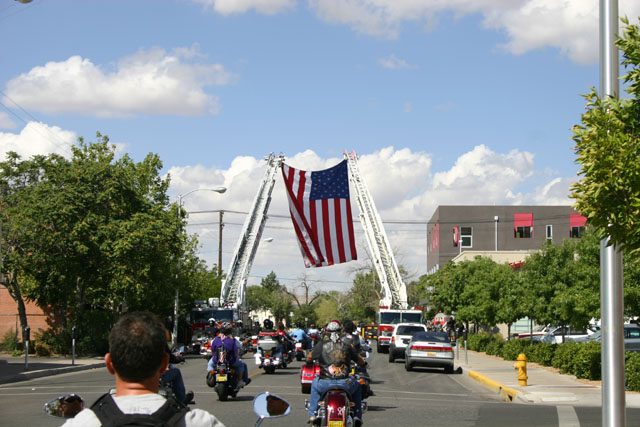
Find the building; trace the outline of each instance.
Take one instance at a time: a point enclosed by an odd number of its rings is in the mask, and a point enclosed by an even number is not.
[[[579,238],[585,227],[586,218],[579,214],[570,206],[488,206],[476,205],[438,206],[428,223],[427,268],[428,274],[434,273],[451,259],[462,256],[465,251],[489,255],[489,252],[511,252],[511,257],[504,260],[510,262],[523,261],[527,254],[534,250],[540,249],[545,240],[560,244],[564,238]],[[518,252],[524,256],[519,260]]]

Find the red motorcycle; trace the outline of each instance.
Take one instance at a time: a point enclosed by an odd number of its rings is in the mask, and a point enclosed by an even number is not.
[[[320,368],[317,362],[315,362],[312,364],[305,363],[301,369],[301,392],[304,394],[310,394],[311,384],[315,377],[320,374]]]

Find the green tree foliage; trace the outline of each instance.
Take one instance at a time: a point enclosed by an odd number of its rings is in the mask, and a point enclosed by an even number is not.
[[[638,27],[623,19],[624,26],[623,35],[616,43],[621,50],[623,58],[622,64],[629,71],[623,78],[627,86],[628,100],[617,97],[600,98],[594,88],[585,96],[587,110],[582,116],[582,124],[574,126],[573,137],[578,162],[581,166],[579,173],[581,180],[573,185],[571,197],[576,199],[576,209],[588,218],[588,222],[598,234],[608,236],[623,249],[627,255],[636,256],[640,250],[640,163],[638,159],[640,155],[640,36]]]
[[[280,284],[275,273],[273,271],[261,280],[261,285],[248,287],[246,294],[246,303],[248,311],[255,310],[269,310],[276,322],[288,319],[291,311],[292,313],[294,307],[290,296],[287,292],[286,287]]]
[[[578,328],[586,327],[592,317],[596,317],[599,312],[599,276],[595,275],[592,266],[598,264],[593,258],[593,252],[588,250],[593,244],[573,240],[565,239],[561,245],[546,243],[540,252],[531,255],[527,260],[523,273],[525,283],[529,284],[529,289],[540,302],[536,307],[533,318],[540,323],[549,323],[559,325],[567,325]]]
[[[355,319],[359,321],[370,322],[375,319],[375,314],[378,309],[381,296],[381,286],[376,272],[372,270],[368,270],[370,271],[357,273],[352,286],[347,294],[347,298],[346,311],[351,319]],[[339,317],[345,318],[344,315]]]
[[[181,272],[180,288],[188,294],[191,286],[191,267],[201,268],[193,252],[194,242],[187,239],[176,205],[170,205],[166,192],[170,181],[160,178],[162,163],[156,155],[150,154],[140,163],[133,162],[127,155],[117,159],[107,137],[97,134],[97,143],[87,143],[81,137],[69,160],[55,155],[24,160],[12,153],[0,165],[1,211],[7,244],[5,255],[6,265],[23,296],[36,300],[40,305],[52,307],[62,314],[70,314],[73,321],[79,321],[86,310],[106,310],[114,313],[138,309],[150,310],[163,315],[171,312],[178,267]]]

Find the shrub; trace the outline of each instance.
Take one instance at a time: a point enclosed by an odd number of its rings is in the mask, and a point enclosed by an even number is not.
[[[502,354],[502,347],[503,349],[504,342],[501,337],[495,337],[494,335],[494,337],[487,345],[485,350],[486,354],[493,355],[501,356]]]
[[[521,353],[526,353],[524,349],[531,346],[529,340],[519,339],[512,339],[504,343],[502,350],[502,355],[505,360],[517,360],[518,355]]]
[[[527,346],[525,349],[525,353],[529,361],[533,362],[538,363],[544,366],[551,366],[553,357],[558,346],[558,344],[548,343],[537,343],[532,346]]]
[[[36,355],[45,357],[51,355],[51,351],[50,347],[47,343],[40,341],[36,341],[36,343],[34,346]]]
[[[577,353],[573,363],[573,370],[570,372],[579,378],[597,380],[601,380],[601,344],[598,342],[588,342],[590,343],[577,344]]]
[[[491,340],[491,336],[487,333],[480,333],[478,334],[472,334],[468,335],[468,345],[470,350],[481,352],[484,352],[487,346]]]
[[[18,348],[18,343],[19,343],[17,334],[16,329],[10,329],[5,333],[0,342],[0,349],[4,351],[12,351]]]
[[[625,379],[626,389],[632,391],[640,391],[640,353],[632,352],[626,352],[625,357]]]
[[[23,351],[16,349],[11,352],[12,357],[19,357],[23,355]]]
[[[552,366],[557,369],[558,369],[563,373],[573,373],[574,371],[573,367],[579,350],[579,346],[583,343],[570,342],[566,342],[558,346],[553,357],[552,362]]]

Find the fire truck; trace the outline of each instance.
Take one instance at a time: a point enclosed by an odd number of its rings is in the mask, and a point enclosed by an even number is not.
[[[390,309],[386,306],[381,306],[376,314],[376,322],[378,326],[377,351],[380,353],[387,353],[389,348],[392,333],[396,324],[401,323],[418,323],[422,324],[424,320],[423,315],[422,307],[413,307],[405,310],[395,309]]]
[[[362,224],[377,274],[381,284],[382,296],[376,316],[376,321],[378,329],[377,340],[377,352],[383,352],[388,351],[392,332],[395,324],[403,322],[423,323],[423,313],[421,307],[408,308],[406,288],[396,263],[391,246],[372,198],[360,173],[356,154],[353,152],[349,154],[345,153],[345,157],[348,161],[351,181],[355,189],[360,213],[359,218]]]
[[[226,322],[233,324],[236,320],[232,309],[224,308],[219,307],[217,298],[211,298],[208,300],[201,300],[195,301],[194,306],[190,313],[191,333],[191,338],[192,352],[199,353],[202,345],[207,342],[208,338],[205,333],[205,329],[207,328],[209,319],[214,318],[218,326]]]

